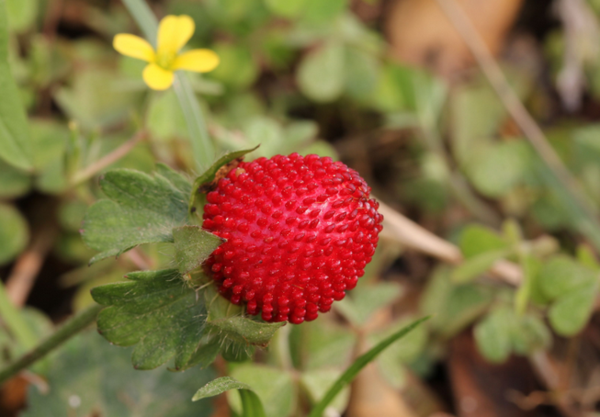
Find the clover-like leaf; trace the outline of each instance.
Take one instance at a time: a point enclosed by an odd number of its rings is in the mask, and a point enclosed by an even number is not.
[[[94,257],[90,263],[112,256],[116,256],[140,244],[155,242],[173,242],[172,229],[187,223],[187,203],[191,187],[182,176],[163,165],[159,165],[154,177],[138,171],[123,169],[109,171],[100,179],[100,186],[108,198],[100,200],[89,209],[84,220],[82,234],[85,243],[92,248],[103,252]]]
[[[100,286],[93,289],[92,294],[95,301],[102,305],[110,306],[102,311],[98,318],[98,331],[111,343],[121,346],[129,346],[136,345],[132,357],[134,366],[138,369],[153,369],[174,358],[174,369],[184,368],[195,354],[205,333],[205,326],[207,314],[203,297],[198,297],[194,289],[187,286],[176,269],[158,271],[136,272],[126,275],[132,281]]]

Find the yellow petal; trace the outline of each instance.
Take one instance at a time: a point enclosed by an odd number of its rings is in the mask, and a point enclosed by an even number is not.
[[[177,57],[173,65],[173,70],[186,70],[198,72],[207,72],[211,71],[217,67],[219,63],[219,58],[217,54],[211,50],[207,49],[195,49],[182,54]]]
[[[129,34],[119,34],[114,37],[113,46],[118,52],[124,55],[149,62],[154,61],[155,54],[151,45],[145,40],[137,36]]]
[[[158,53],[175,54],[187,43],[194,33],[195,28],[195,24],[192,18],[186,15],[177,16],[169,15],[161,20],[158,32]]]
[[[155,90],[165,90],[171,86],[173,82],[174,76],[173,71],[168,71],[164,69],[153,63],[151,63],[144,69],[143,74],[143,78],[147,85],[151,88]]]

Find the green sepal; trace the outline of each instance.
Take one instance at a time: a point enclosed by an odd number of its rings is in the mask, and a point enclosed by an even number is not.
[[[225,346],[232,345],[242,348],[251,345],[266,347],[277,330],[285,324],[285,322],[275,323],[268,323],[255,320],[244,315],[242,307],[233,305],[227,300],[218,294],[214,286],[209,286],[205,292],[205,298],[208,309],[207,327],[209,332],[222,338]]]
[[[173,234],[175,250],[175,258],[179,271],[184,274],[189,272],[199,267],[210,255],[216,248],[224,242],[222,238],[205,231],[198,226],[186,225],[173,229]]]
[[[207,170],[194,181],[188,209],[190,214],[194,214],[201,217],[203,211],[203,207],[206,202],[206,193],[213,187],[211,187],[221,169],[224,168],[227,172],[239,164],[245,155],[257,149],[261,145],[259,145],[251,149],[242,150],[228,153],[220,158]]]

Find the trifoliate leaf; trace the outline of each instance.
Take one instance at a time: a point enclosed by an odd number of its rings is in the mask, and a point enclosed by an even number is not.
[[[132,281],[101,286],[93,289],[92,294],[95,301],[102,305],[110,306],[102,311],[98,318],[98,330],[109,342],[121,346],[129,346],[136,345],[132,358],[134,366],[138,369],[153,369],[174,358],[174,369],[184,368],[196,352],[204,335],[207,313],[203,297],[198,297],[194,289],[187,287],[181,279],[178,270],[167,270],[129,273],[126,277]]]
[[[101,178],[100,185],[108,199],[103,199],[94,204],[88,211],[83,222],[82,236],[87,245],[102,252],[93,258],[92,262],[111,256],[116,256],[140,244],[155,242],[173,242],[172,229],[187,222],[187,205],[190,187],[185,184],[185,179],[165,166],[158,166],[158,172],[153,177],[141,172],[123,169],[110,171]]]
[[[182,273],[187,273],[199,267],[209,256],[224,240],[217,236],[203,230],[198,226],[184,226],[173,229],[173,234],[175,250],[175,257],[179,271]]]

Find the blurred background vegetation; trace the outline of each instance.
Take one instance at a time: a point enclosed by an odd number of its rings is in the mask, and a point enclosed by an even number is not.
[[[433,319],[384,353],[336,401],[329,415],[396,417],[600,416],[600,327],[598,308],[600,261],[600,0],[162,0],[149,2],[157,16],[187,13],[197,22],[190,48],[212,48],[222,60],[215,72],[189,77],[203,109],[218,154],[262,144],[249,158],[294,152],[328,155],[360,171],[385,207],[386,223],[378,251],[356,290],[330,313],[311,323],[284,327],[268,350],[256,352],[253,360],[178,373],[131,370],[128,349],[112,347],[92,331],[75,338],[51,357],[0,389],[0,416],[226,416],[240,408],[235,395],[191,404],[193,392],[215,375],[229,374],[252,385],[264,402],[268,417],[300,416],[315,402],[355,356],[417,316],[434,313]],[[106,168],[125,167],[152,173],[156,162],[163,162],[193,177],[199,173],[191,152],[187,126],[174,91],[151,92],[142,81],[143,62],[121,56],[110,45],[115,34],[140,32],[119,0],[0,0],[8,11],[8,66],[19,87],[19,99],[7,102],[0,63],[0,119],[22,103],[29,115],[27,144],[32,150],[34,171],[25,171],[12,160],[0,160],[0,341],[0,367],[28,349],[69,315],[92,303],[89,290],[96,285],[118,281],[129,271],[172,266],[169,245],[146,245],[123,256],[86,266],[94,252],[84,246],[78,231],[86,208],[100,197],[97,178]]]

